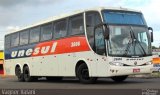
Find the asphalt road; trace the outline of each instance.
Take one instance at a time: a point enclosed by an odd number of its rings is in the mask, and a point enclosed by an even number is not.
[[[61,81],[57,82],[52,81],[48,81],[44,79],[41,79],[35,82],[18,82],[16,78],[17,77],[10,77],[8,78],[0,78],[0,89],[143,89],[147,88],[154,89],[160,89],[160,78],[130,78],[126,79],[123,83],[116,83],[109,78],[102,78],[98,79],[97,83],[95,84],[81,84],[77,79],[73,78],[65,78]]]

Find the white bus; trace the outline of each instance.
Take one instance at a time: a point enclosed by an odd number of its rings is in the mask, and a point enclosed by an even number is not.
[[[9,34],[5,35],[5,71],[6,75],[16,75],[19,81],[24,81],[28,82],[36,79],[40,77],[45,77],[49,80],[60,80],[64,77],[77,77],[81,83],[94,83],[98,77],[108,77],[112,78],[115,82],[121,82],[126,79],[128,75],[137,74],[144,74],[151,73],[153,68],[152,61],[151,43],[153,40],[153,31],[151,27],[148,27],[142,13],[139,11],[123,8],[101,8],[96,8],[75,12],[71,14],[63,15],[51,18],[51,19],[20,29]]]

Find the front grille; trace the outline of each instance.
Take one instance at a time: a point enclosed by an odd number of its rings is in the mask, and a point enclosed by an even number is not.
[[[122,66],[144,66],[148,64],[136,65],[131,65],[125,64]]]

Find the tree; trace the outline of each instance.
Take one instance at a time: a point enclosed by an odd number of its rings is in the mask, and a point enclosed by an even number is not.
[[[152,49],[158,49],[158,47],[154,46],[152,46]]]

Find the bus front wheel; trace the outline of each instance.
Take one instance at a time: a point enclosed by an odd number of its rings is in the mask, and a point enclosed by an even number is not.
[[[89,72],[88,68],[86,64],[81,64],[76,71],[77,71],[76,74],[77,72],[77,77],[78,77],[80,82],[83,83],[87,84],[92,83],[96,83],[94,82],[98,79],[95,77],[89,77]]]
[[[129,76],[127,75],[123,76],[115,76],[110,78],[116,82],[122,82]]]

